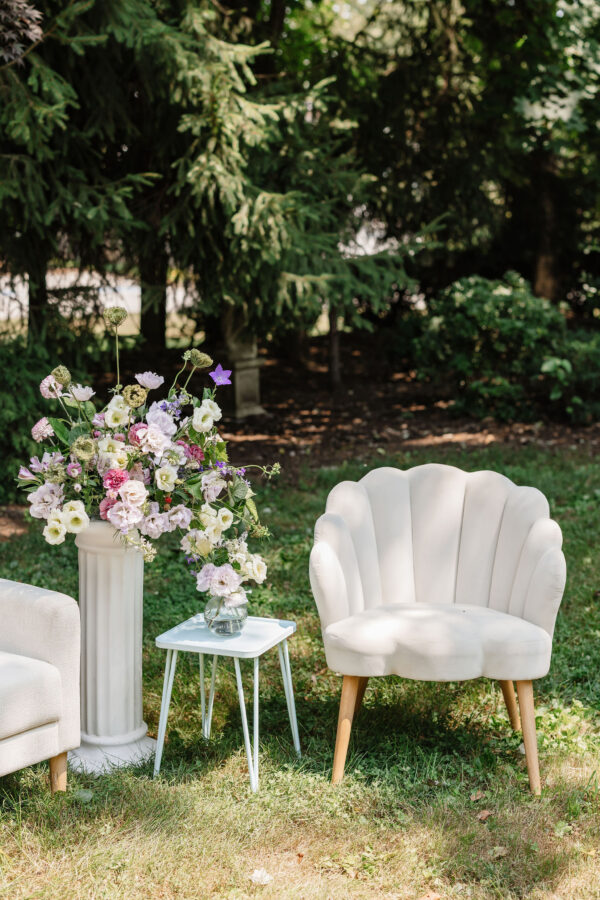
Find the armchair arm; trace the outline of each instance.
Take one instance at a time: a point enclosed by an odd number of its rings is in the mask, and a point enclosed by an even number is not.
[[[562,534],[557,522],[544,517],[535,521],[522,548],[512,588],[509,611],[543,628],[552,637],[555,621],[564,590],[566,578],[566,565],[562,549]]]
[[[311,586],[320,617],[322,630],[326,629],[328,625],[347,617],[349,613],[348,597],[345,578],[340,562],[333,548],[323,540],[315,544],[311,551],[309,569]]]
[[[78,747],[80,742],[79,680],[80,638],[80,622],[78,605],[72,597],[50,590],[0,578],[0,650],[39,659],[54,665],[60,671],[62,687],[63,709],[59,724],[60,741],[63,750]]]

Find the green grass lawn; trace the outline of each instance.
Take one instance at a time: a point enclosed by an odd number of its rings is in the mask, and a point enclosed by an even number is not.
[[[266,553],[271,567],[268,582],[253,592],[250,613],[296,619],[299,631],[290,644],[303,758],[298,762],[292,747],[276,652],[270,652],[261,668],[261,784],[259,794],[250,794],[233,669],[221,666],[210,742],[201,737],[196,657],[180,656],[160,779],[152,781],[150,764],[97,778],[71,774],[68,794],[50,797],[43,764],[0,779],[0,896],[10,898],[324,898],[554,898],[600,898],[600,797],[598,787],[600,756],[600,580],[597,548],[600,531],[600,470],[586,452],[491,447],[484,450],[423,451],[377,462],[410,466],[426,461],[448,462],[468,469],[495,468],[521,484],[535,484],[549,497],[552,513],[563,529],[568,570],[567,588],[557,623],[551,674],[536,685],[543,794],[539,800],[530,795],[520,735],[511,732],[498,684],[484,680],[460,684],[423,684],[391,679],[372,680],[354,729],[344,783],[329,785],[341,679],[327,670],[307,570],[314,521],[323,509],[327,492],[338,480],[364,475],[365,464],[304,473],[297,482],[268,485],[261,493],[261,509],[274,534]],[[202,608],[175,544],[146,567],[144,638],[144,708],[151,735],[157,732],[165,654],[154,647],[154,636]],[[72,542],[51,549],[34,527],[29,534],[0,546],[0,575],[77,594],[76,550]],[[267,887],[250,882],[252,870],[264,867],[274,879]]]

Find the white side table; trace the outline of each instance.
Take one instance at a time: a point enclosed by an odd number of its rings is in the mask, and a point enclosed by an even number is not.
[[[167,654],[154,769],[154,777],[159,773],[178,652],[190,652],[199,654],[202,729],[204,738],[209,738],[210,734],[218,656],[232,657],[234,661],[244,738],[252,791],[258,790],[259,694],[259,656],[277,645],[294,746],[297,754],[301,755],[287,639],[296,631],[296,622],[259,617],[248,617],[241,633],[233,636],[220,636],[210,631],[201,612],[156,638],[156,646],[167,650]],[[253,751],[251,746],[241,674],[240,659],[253,659]],[[207,653],[213,657],[208,704],[206,700],[204,677],[204,657]]]

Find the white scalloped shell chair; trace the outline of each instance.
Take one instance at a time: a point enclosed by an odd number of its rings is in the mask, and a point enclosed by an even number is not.
[[[327,665],[344,676],[342,688],[332,780],[337,783],[343,776],[352,720],[361,703],[369,678],[394,674],[411,680],[455,681],[483,677],[500,680],[512,727],[521,727],[513,683],[516,680],[531,791],[540,792],[532,681],[548,674],[555,621],[564,590],[566,571],[560,527],[549,516],[548,502],[542,493],[533,487],[519,487],[499,473],[484,471],[468,473],[448,465],[428,464],[405,470],[386,467],[371,471],[358,482],[341,482],[329,494],[325,514],[318,518],[310,561],[310,578],[321,621]]]

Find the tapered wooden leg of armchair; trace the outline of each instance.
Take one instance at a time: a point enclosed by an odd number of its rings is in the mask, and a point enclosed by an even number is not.
[[[49,760],[51,789],[52,793],[59,791],[66,791],[67,787],[67,753],[65,752],[54,757]]]
[[[521,725],[513,681],[500,681],[500,684],[511,724],[513,730],[517,731],[521,729]]]
[[[361,707],[362,703],[368,683],[368,677],[359,677],[359,682],[356,700],[355,704],[354,715],[357,715]]]
[[[530,787],[532,792],[537,795],[541,795],[541,790],[535,720],[535,712],[533,692],[533,686],[531,681],[516,681],[520,709],[523,735]]]
[[[344,676],[342,686],[338,724],[333,764],[332,783],[337,783],[343,778],[346,758],[349,742],[352,722],[356,706],[361,679],[356,676]]]

